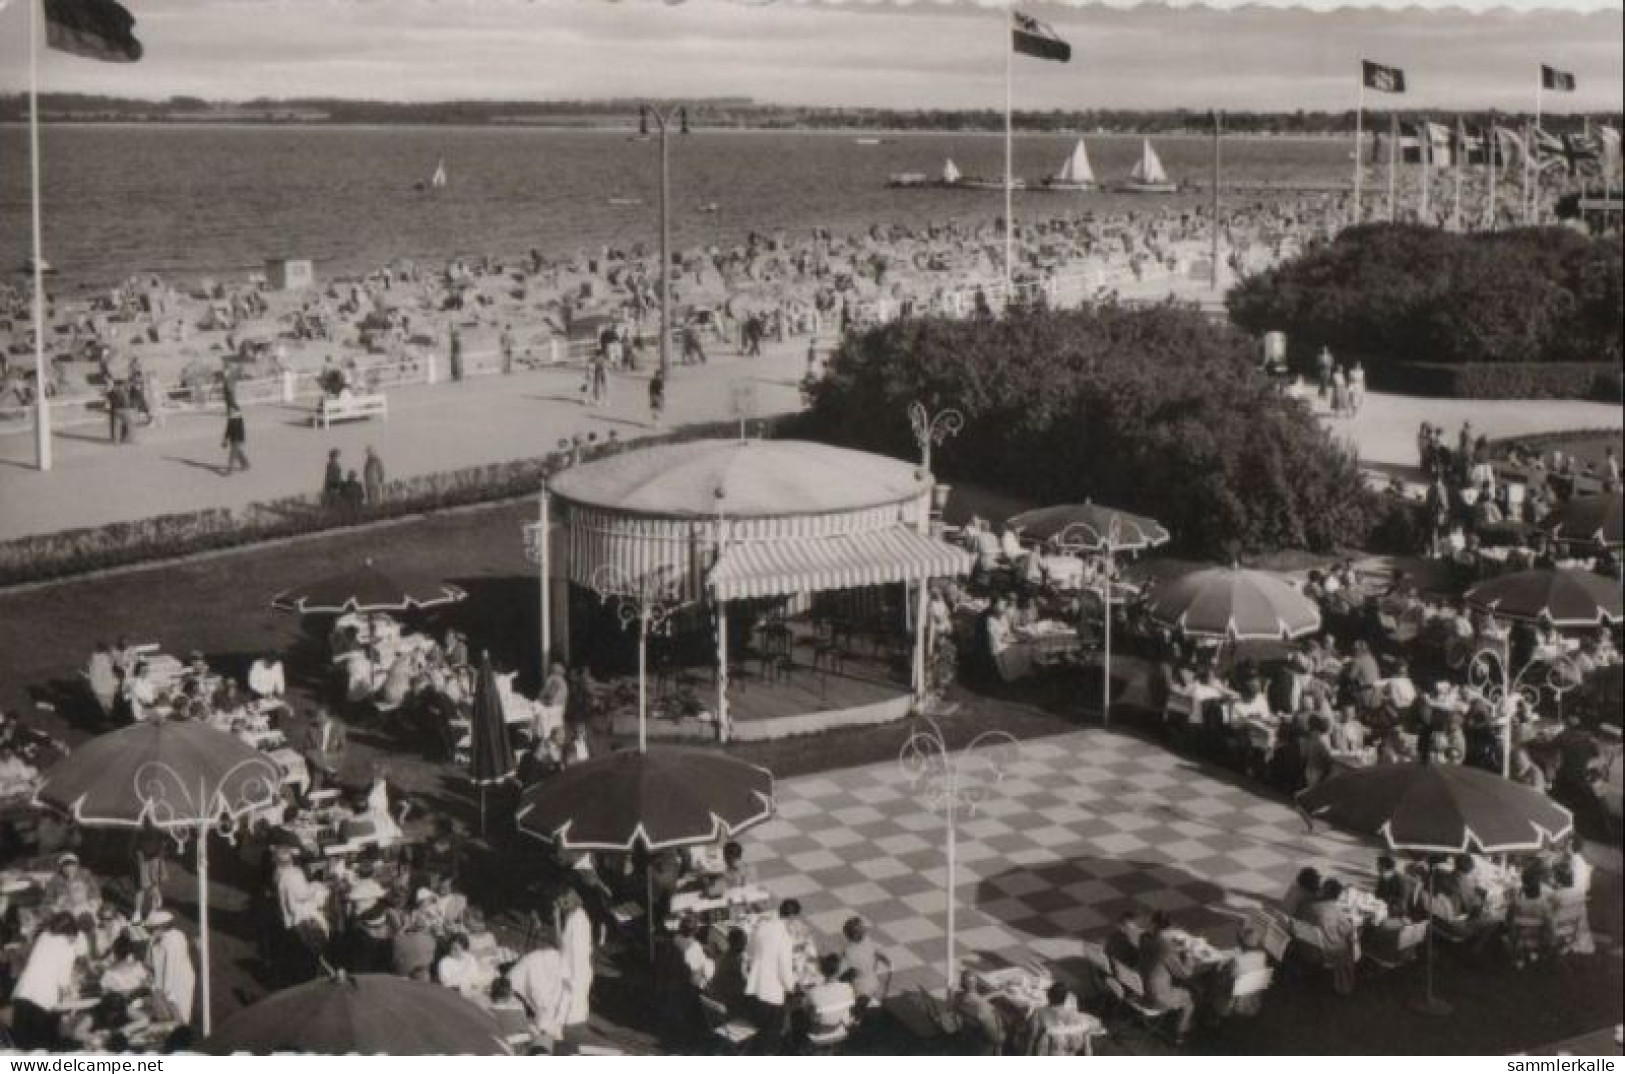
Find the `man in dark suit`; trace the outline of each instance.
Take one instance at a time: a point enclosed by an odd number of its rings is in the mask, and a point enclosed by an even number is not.
[[[324,708],[318,711],[316,718],[307,727],[302,751],[311,777],[311,790],[317,790],[337,782],[339,771],[347,741],[345,726]]]

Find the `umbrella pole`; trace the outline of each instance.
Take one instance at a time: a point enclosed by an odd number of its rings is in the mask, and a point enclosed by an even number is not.
[[[1102,714],[1103,727],[1108,727],[1110,720],[1111,688],[1110,672],[1111,662],[1111,638],[1112,622],[1110,557],[1108,553],[1106,576],[1103,586],[1103,606],[1104,642],[1102,672],[1102,697],[1103,701]]]
[[[198,882],[198,905],[200,972],[202,988],[201,1020],[202,1034],[206,1037],[211,1031],[212,1011],[210,959],[210,932],[208,898],[208,875],[207,824],[200,824],[197,831],[196,866]]]
[[[1435,926],[1431,918],[1434,893],[1434,871],[1430,866],[1428,870],[1429,921],[1426,939],[1425,972],[1425,994],[1420,1000],[1413,1002],[1412,1009],[1417,1013],[1436,1017],[1450,1015],[1453,1011],[1452,1005],[1435,997],[1434,990],[1434,961],[1435,941],[1434,936]]]
[[[652,869],[653,860],[652,851],[645,864],[646,888],[646,914],[648,955],[651,966],[655,963],[655,908],[653,894]]]
[[[638,655],[638,740],[640,753],[647,753],[646,719],[647,721],[646,670],[648,627],[648,612],[646,606],[640,617],[640,625]]]
[[[480,827],[481,837],[484,838],[487,833],[487,788],[485,784],[481,782],[479,792],[480,814]]]

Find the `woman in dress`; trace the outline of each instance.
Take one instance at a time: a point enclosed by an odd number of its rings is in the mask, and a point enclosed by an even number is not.
[[[366,798],[366,808],[361,818],[371,823],[379,843],[389,844],[400,840],[404,836],[401,828],[391,811],[386,769],[380,767],[375,773]]]

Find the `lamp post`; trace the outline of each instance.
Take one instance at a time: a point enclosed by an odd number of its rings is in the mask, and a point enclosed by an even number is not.
[[[669,376],[670,363],[671,317],[671,298],[670,277],[671,267],[669,195],[669,145],[667,137],[671,123],[677,122],[680,135],[690,134],[686,106],[669,107],[664,112],[652,105],[644,105],[640,107],[639,132],[641,137],[649,137],[649,124],[652,119],[658,130],[660,145],[660,189],[659,202],[661,266],[659,276],[661,333],[659,347],[659,369],[663,378]]]
[[[669,629],[671,616],[684,604],[679,580],[670,569],[661,568],[637,576],[611,564],[604,564],[594,571],[591,587],[603,604],[614,602],[622,630],[637,624],[638,630],[638,726],[639,752],[647,752],[647,644],[650,633],[666,633]]]
[[[928,717],[921,717],[924,727],[912,733],[901,748],[898,765],[914,790],[923,794],[933,809],[942,811],[946,840],[946,942],[944,963],[946,994],[951,998],[957,976],[956,929],[957,825],[962,815],[974,815],[980,803],[988,800],[997,788],[1019,745],[1010,734],[997,730],[980,733],[957,753],[951,750],[940,725]]]
[[[920,450],[922,467],[929,474],[932,466],[931,450],[934,445],[939,445],[962,430],[965,422],[964,416],[957,409],[947,408],[933,414],[929,412],[924,403],[916,401],[909,405],[908,416],[913,433]]]
[[[1110,516],[1105,533],[1098,533],[1091,527],[1069,527],[1055,540],[1061,550],[1075,554],[1087,551],[1097,551],[1102,557],[1100,591],[1102,603],[1103,630],[1102,679],[1102,725],[1109,728],[1111,691],[1112,591],[1116,552],[1129,546],[1124,540],[1119,515]]]
[[[1562,695],[1579,683],[1579,676],[1572,663],[1565,655],[1549,661],[1533,655],[1515,674],[1511,669],[1510,644],[1504,639],[1496,643],[1482,645],[1470,656],[1468,664],[1468,683],[1490,706],[1502,725],[1502,757],[1501,776],[1510,779],[1514,719],[1520,701],[1533,713],[1538,702],[1542,685],[1554,694],[1561,712]],[[1546,669],[1544,684],[1530,674],[1538,669]]]

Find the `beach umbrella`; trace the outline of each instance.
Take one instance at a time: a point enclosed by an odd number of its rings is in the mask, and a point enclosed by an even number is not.
[[[1296,803],[1306,816],[1358,834],[1381,838],[1392,851],[1430,854],[1480,853],[1485,855],[1537,851],[1572,832],[1573,815],[1542,792],[1511,781],[1497,774],[1465,765],[1400,763],[1378,765],[1343,771],[1298,794]],[[1433,995],[1433,946],[1429,928],[1426,993],[1419,1009],[1432,1014],[1449,1013],[1450,1008]]]
[[[508,735],[501,698],[488,654],[483,652],[471,713],[471,750],[470,755],[471,779],[479,789],[481,830],[483,836],[486,826],[486,790],[490,786],[512,778],[516,768],[515,758]]]
[[[1231,566],[1200,569],[1157,585],[1146,599],[1145,610],[1156,625],[1178,630],[1192,638],[1214,638],[1230,642],[1267,639],[1289,640],[1313,634],[1321,628],[1321,614],[1314,602],[1274,573]]]
[[[84,828],[156,828],[180,840],[195,838],[203,1030],[207,1034],[211,1017],[207,834],[211,828],[231,833],[244,818],[278,801],[283,776],[275,761],[228,733],[198,722],[154,719],[94,738],[45,772],[34,799],[42,806],[64,813]]]
[[[772,772],[706,749],[660,747],[650,750],[623,751],[568,767],[525,792],[515,818],[520,830],[568,851],[655,851],[707,844],[733,836],[771,817],[774,808]],[[652,877],[646,868],[649,946],[653,958],[654,936]]]
[[[1618,492],[1606,492],[1597,494],[1575,496],[1558,505],[1541,520],[1540,527],[1556,539],[1568,542],[1599,544],[1615,548],[1625,546],[1625,527],[1622,523],[1622,510],[1625,506],[1625,496]]]
[[[1529,622],[1549,622],[1560,628],[1574,628],[1612,624],[1622,618],[1622,590],[1619,582],[1585,570],[1569,568],[1538,568],[1503,575],[1471,587],[1464,596],[1468,606],[1509,620]]]
[[[1087,501],[1081,504],[1058,505],[1020,513],[1007,520],[1007,525],[1032,539],[1049,543],[1061,549],[1092,552],[1105,556],[1107,581],[1100,587],[1103,620],[1102,709],[1103,724],[1109,724],[1111,691],[1111,646],[1112,604],[1116,602],[1110,581],[1113,556],[1120,551],[1138,551],[1164,544],[1171,538],[1168,531],[1154,520]]]
[[[272,599],[273,608],[303,614],[344,614],[354,612],[400,612],[449,604],[464,600],[467,594],[460,587],[444,582],[413,579],[403,580],[381,570],[369,559],[363,564],[303,586],[294,587],[276,594]]]
[[[202,1041],[201,1050],[214,1055],[297,1053],[332,1055],[511,1055],[495,1016],[451,988],[388,974],[347,975],[341,972],[275,993],[227,1018],[218,1031]]]

